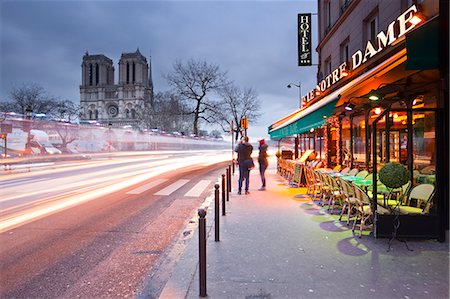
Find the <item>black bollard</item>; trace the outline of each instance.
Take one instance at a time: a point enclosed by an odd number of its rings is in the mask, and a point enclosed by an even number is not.
[[[229,192],[230,194],[229,179],[230,175],[229,170],[230,169],[226,168],[226,183],[225,181],[226,185],[226,201],[229,201]]]
[[[231,165],[229,165],[228,168],[228,175],[229,173],[228,180],[228,192],[231,193],[232,189],[232,180],[231,175],[232,177],[231,170]]]
[[[199,297],[207,297],[206,284],[206,271],[207,267],[206,260],[206,218],[205,220],[206,213],[205,209],[198,209],[199,221],[199,276],[200,292]]]
[[[220,206],[219,208],[220,203],[219,198],[219,184],[215,184],[215,240],[216,242],[220,241],[220,237],[219,239],[220,233],[220,217],[219,213]]]
[[[222,174],[222,185],[221,183],[222,189],[222,215],[224,216],[226,215],[225,200],[225,187],[226,189],[225,182],[225,174]]]

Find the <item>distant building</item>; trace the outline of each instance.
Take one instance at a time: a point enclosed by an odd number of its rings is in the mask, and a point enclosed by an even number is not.
[[[81,121],[95,121],[105,124],[111,123],[114,127],[127,125],[138,126],[145,117],[145,113],[146,109],[150,108],[153,98],[153,87],[151,73],[151,64],[148,63],[146,58],[137,50],[133,53],[122,53],[119,63],[119,75],[118,84],[115,84],[115,70],[111,59],[102,54],[90,55],[87,51],[83,57],[82,66],[82,80],[80,88]]]

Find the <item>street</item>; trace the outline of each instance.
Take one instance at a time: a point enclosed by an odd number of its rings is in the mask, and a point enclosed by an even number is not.
[[[182,153],[170,152],[114,154],[110,157],[81,161],[56,163],[50,167],[18,173],[1,173],[0,184],[2,191],[0,195],[1,209],[0,220],[1,246],[0,250],[1,266],[1,298],[29,298],[120,297],[135,296],[144,281],[156,267],[159,259],[166,254],[172,243],[193,216],[197,208],[210,193],[216,180],[224,171],[230,157],[229,151],[196,151]]]

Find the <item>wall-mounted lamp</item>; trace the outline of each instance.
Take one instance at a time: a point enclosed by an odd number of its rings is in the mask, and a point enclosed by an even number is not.
[[[415,13],[413,17],[409,20],[409,24],[410,23],[415,26],[419,24],[420,23],[425,20],[425,18],[423,14],[419,12],[418,12],[416,13]]]

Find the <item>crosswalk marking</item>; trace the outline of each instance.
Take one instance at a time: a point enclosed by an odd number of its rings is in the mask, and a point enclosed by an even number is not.
[[[185,194],[185,196],[190,197],[199,197],[205,189],[209,186],[210,182],[209,180],[201,180],[191,189]]]
[[[180,188],[188,182],[190,181],[186,179],[181,179],[161,190],[154,194],[157,195],[161,195],[165,196],[169,195],[174,192],[178,189]]]
[[[158,179],[142,186],[127,192],[127,194],[139,194],[144,192],[156,186],[161,184],[166,181],[168,180],[166,179]]]

